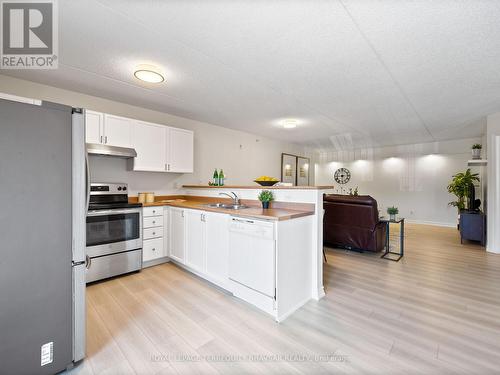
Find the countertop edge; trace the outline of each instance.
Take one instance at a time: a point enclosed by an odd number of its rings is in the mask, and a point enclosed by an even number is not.
[[[185,189],[243,189],[266,190],[270,189],[283,190],[328,190],[335,188],[332,186],[263,186],[257,185],[253,186],[245,185],[230,185],[220,186],[198,185],[183,185],[182,188]]]
[[[195,205],[183,204],[185,202],[155,202],[153,203],[144,203],[142,207],[154,207],[165,206],[182,208],[226,214],[234,216],[276,221],[282,221],[294,219],[302,217],[314,215],[314,211],[303,211],[287,209],[269,209],[271,213],[273,210],[278,211],[286,212],[283,216],[279,216],[262,214],[254,214],[246,213],[241,210],[231,210],[208,207],[201,204],[200,205],[194,204]]]

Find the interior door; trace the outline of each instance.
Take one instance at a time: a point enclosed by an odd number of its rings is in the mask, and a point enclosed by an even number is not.
[[[193,142],[194,140],[192,131],[174,128],[168,128],[167,135],[167,166],[169,172],[192,173],[193,171]]]
[[[108,145],[122,147],[131,147],[131,135],[133,120],[113,115],[105,114],[104,117],[104,143]]]
[[[138,121],[135,121],[132,127],[132,147],[137,151],[137,156],[134,160],[133,169],[137,171],[166,171],[166,153],[165,140],[167,128],[165,126]]]
[[[187,265],[201,272],[204,272],[205,266],[205,233],[204,212],[197,210],[186,210],[186,265]]]
[[[184,264],[185,260],[185,223],[184,210],[182,209],[171,207],[169,220],[170,228],[169,232],[170,238],[170,252],[169,254],[171,258],[183,264]]]

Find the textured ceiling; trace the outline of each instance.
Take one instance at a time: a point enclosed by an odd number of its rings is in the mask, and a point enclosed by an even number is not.
[[[478,136],[484,132],[485,116],[500,109],[500,1],[396,1],[333,1],[184,1],[60,0],[60,50],[59,69],[54,71],[2,71],[2,73],[59,87],[133,104],[219,125],[320,148],[339,149],[414,143]],[[143,84],[132,76],[134,68],[142,63],[152,63],[164,69],[167,83],[158,86]],[[301,121],[296,129],[286,130],[279,127],[279,119],[295,117]]]

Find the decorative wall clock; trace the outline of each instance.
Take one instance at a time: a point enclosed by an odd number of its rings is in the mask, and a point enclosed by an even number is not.
[[[350,171],[346,168],[340,168],[335,171],[334,176],[335,181],[340,184],[345,184],[350,181],[351,175]]]

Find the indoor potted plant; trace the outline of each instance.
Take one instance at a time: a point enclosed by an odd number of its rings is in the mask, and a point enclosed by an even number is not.
[[[273,193],[269,190],[262,190],[259,195],[258,198],[262,203],[262,204],[263,209],[268,209],[270,201],[274,200],[274,198]]]
[[[466,201],[472,193],[472,189],[474,189],[474,183],[480,181],[477,173],[472,173],[469,167],[465,172],[461,172],[456,174],[452,176],[452,180],[447,187],[447,191],[457,197],[456,201],[449,202],[449,205],[457,208],[459,212],[466,209]]]
[[[398,208],[393,206],[387,208],[387,212],[390,216],[390,220],[393,221],[397,220],[396,219],[396,216],[399,212]]]
[[[481,159],[481,155],[482,145],[480,144],[474,144],[472,147],[472,159],[475,160]]]

